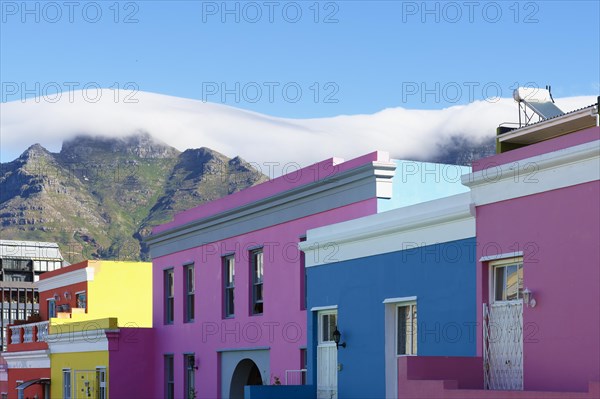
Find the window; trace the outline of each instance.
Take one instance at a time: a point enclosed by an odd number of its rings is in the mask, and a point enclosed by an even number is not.
[[[82,292],[80,292],[76,293],[76,300],[77,308],[81,308],[85,309],[86,307],[86,292],[84,291]]]
[[[306,385],[306,380],[307,360],[307,351],[305,348],[301,348],[303,349],[300,349],[300,357],[301,361],[300,368],[302,370],[301,375],[301,385]]]
[[[165,387],[165,399],[174,399],[174,355],[164,355]]]
[[[48,318],[51,318],[56,317],[56,302],[54,299],[50,299],[47,301],[48,313]]]
[[[184,394],[186,399],[195,399],[197,394],[195,391],[195,372],[196,368],[195,363],[195,354],[185,354],[184,357],[184,371],[185,369],[184,378]]]
[[[63,385],[62,393],[63,391],[62,398],[65,399],[71,399],[72,395],[71,394],[71,370],[69,369],[63,369],[62,373],[63,375]]]
[[[300,310],[305,310],[306,308],[307,295],[306,278],[305,255],[304,251],[299,251],[300,267]],[[300,242],[306,241],[306,237],[300,237]]]
[[[492,263],[493,273],[494,301],[509,301],[522,299],[523,285],[523,265],[522,260],[511,259]]]
[[[98,389],[98,393],[97,398],[100,399],[106,399],[106,369],[102,367],[98,367],[97,369],[96,367],[96,377]]]
[[[164,324],[172,324],[174,321],[174,269],[169,269],[164,271]]]
[[[328,312],[321,312],[319,318],[320,316],[319,325],[319,343],[334,343],[333,333],[337,327],[337,311],[330,311]]]
[[[261,248],[260,250],[255,250],[250,252],[251,265],[252,279],[251,278],[252,286],[252,309],[251,313],[254,315],[263,314],[263,252]]]
[[[195,284],[194,277],[194,266],[195,265],[191,264],[184,267],[185,278],[184,287],[186,295],[184,314],[184,321],[189,322],[193,321],[195,316],[194,301]]]
[[[234,317],[234,291],[235,269],[235,262],[233,254],[232,256],[227,256],[223,258],[224,272],[224,317]]]
[[[397,322],[397,330],[396,355],[417,355],[417,314],[416,303],[404,304],[397,306],[396,320]]]

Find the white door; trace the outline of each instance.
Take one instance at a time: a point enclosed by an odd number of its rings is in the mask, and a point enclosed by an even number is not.
[[[333,333],[336,329],[337,325],[337,311],[327,310],[329,311],[322,311],[318,313],[318,331],[317,362],[317,399],[337,399],[337,375],[338,371],[337,358],[337,349],[333,337]]]
[[[523,390],[523,302],[522,298],[523,286],[523,266],[522,259],[512,259],[495,262],[490,265],[491,278],[490,283],[490,305],[484,304],[484,372],[486,389],[501,390]]]

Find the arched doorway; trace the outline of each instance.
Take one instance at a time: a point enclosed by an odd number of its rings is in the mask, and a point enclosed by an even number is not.
[[[244,386],[249,385],[263,385],[260,371],[255,362],[250,359],[246,358],[241,360],[236,367],[232,376],[230,388],[230,399],[244,399]]]

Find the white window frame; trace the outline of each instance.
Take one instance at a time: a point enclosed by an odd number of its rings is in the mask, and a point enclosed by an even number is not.
[[[417,305],[416,301],[408,301],[406,302],[396,303],[395,306],[395,353],[397,357],[406,356],[417,356],[418,352],[418,317]],[[399,336],[400,332],[398,328],[399,321],[398,317],[398,313],[399,309],[407,306],[411,315],[413,311],[417,313],[417,317],[415,318],[413,327],[414,331],[411,330],[410,339],[410,353],[400,354],[398,353],[400,348],[398,346]],[[409,335],[407,331],[406,338],[408,340]],[[414,342],[415,339],[417,342]]]
[[[72,377],[72,373],[71,369],[67,368],[63,368],[62,371],[62,389],[63,399],[71,399],[72,397],[73,385]],[[65,378],[66,375],[68,375],[68,385],[66,383],[67,381]],[[67,391],[67,386],[68,386],[68,390]]]
[[[522,297],[519,297],[517,292],[517,299],[513,300],[496,300],[496,269],[502,267],[506,267],[512,265],[520,265],[523,270],[523,277],[524,275],[524,266],[523,257],[509,257],[511,258],[506,258],[489,261],[488,266],[489,280],[489,287],[488,291],[489,295],[489,303],[492,304],[497,302],[504,303],[518,303],[523,301]],[[517,291],[518,289],[518,281],[517,283]],[[523,283],[523,290],[525,287]]]
[[[335,345],[335,342],[333,340],[329,340],[325,341],[323,335],[323,317],[328,316],[335,315],[336,320],[335,321],[335,328],[337,328],[338,314],[337,309],[333,309],[329,310],[323,310],[318,312],[318,345]]]
[[[385,335],[384,339],[385,343],[385,380],[386,398],[391,397],[398,397],[398,357],[415,356],[417,355],[397,355],[397,323],[397,317],[398,307],[414,304],[416,307],[418,303],[417,296],[400,297],[388,298],[383,301],[384,309],[385,330],[384,328]],[[417,343],[418,341],[418,330],[417,332]],[[417,325],[418,323],[418,313],[417,315]],[[418,352],[418,343],[417,345],[417,354]]]
[[[107,394],[107,374],[108,376],[107,370],[105,366],[97,366],[96,368],[96,372],[98,387],[97,398],[100,399],[106,399],[108,395]],[[103,375],[103,380],[102,382],[100,378],[97,378],[101,375]]]

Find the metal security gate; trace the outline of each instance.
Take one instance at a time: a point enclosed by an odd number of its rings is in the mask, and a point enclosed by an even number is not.
[[[496,390],[523,390],[523,302],[519,301],[497,302],[491,305],[485,304],[483,308],[484,336],[483,344],[485,389]]]

